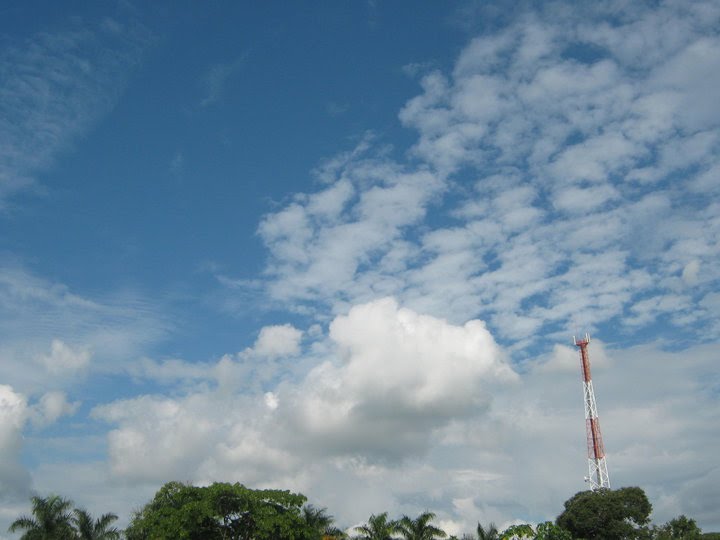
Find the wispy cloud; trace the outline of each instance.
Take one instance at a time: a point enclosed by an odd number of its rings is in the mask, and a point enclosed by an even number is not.
[[[200,102],[201,107],[206,107],[219,101],[223,96],[226,91],[230,79],[240,70],[248,55],[244,55],[239,58],[231,62],[223,63],[218,63],[211,66],[203,76],[201,80],[201,86],[205,95]]]
[[[150,37],[145,29],[133,23],[128,24],[108,19],[95,26],[77,23],[67,30],[54,33],[39,33],[21,42],[8,44],[0,53],[0,78],[3,82],[0,92],[0,210],[8,206],[11,194],[24,190],[42,191],[42,187],[35,181],[34,174],[48,167],[60,152],[70,147],[75,139],[112,108],[121,94],[129,70],[138,62],[142,49]]]
[[[77,382],[77,375],[100,371],[111,372],[121,368],[114,362],[139,354],[143,348],[162,339],[169,329],[169,324],[156,308],[132,294],[117,295],[112,298],[91,299],[75,294],[61,284],[49,282],[36,276],[19,265],[0,265],[0,302],[4,308],[0,312],[0,342],[0,378],[18,390],[31,395],[50,390],[57,390]]]

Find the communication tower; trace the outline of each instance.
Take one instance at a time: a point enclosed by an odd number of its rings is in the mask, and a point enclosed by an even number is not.
[[[589,474],[586,478],[592,492],[602,488],[610,488],[604,448],[601,433],[591,375],[589,354],[587,348],[591,338],[586,334],[584,339],[573,338],[574,344],[580,349],[584,396],[584,403],[586,424]]]

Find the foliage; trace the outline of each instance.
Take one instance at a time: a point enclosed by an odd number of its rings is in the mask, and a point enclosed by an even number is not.
[[[44,498],[35,496],[31,497],[32,509],[32,516],[21,516],[10,525],[9,532],[24,531],[20,540],[71,540],[75,538],[75,532],[72,526],[72,516],[70,510],[72,502],[56,495],[52,495]]]
[[[333,517],[327,513],[327,509],[323,508],[318,508],[312,505],[305,505],[302,510],[302,517],[310,531],[312,538],[316,538],[320,540],[338,540],[346,536],[343,531],[333,526]]]
[[[349,535],[333,526],[333,518],[326,509],[304,504],[307,500],[303,495],[280,490],[252,490],[240,484],[217,483],[206,487],[197,487],[177,482],[169,482],[159,489],[152,500],[134,514],[124,536],[128,540],[343,540]],[[642,489],[631,487],[615,490],[604,490],[579,492],[564,503],[565,509],[554,522],[547,521],[534,527],[528,524],[516,524],[501,532],[492,523],[486,528],[477,523],[477,534],[463,534],[460,540],[720,540],[720,533],[702,533],[695,520],[681,515],[660,526],[650,526],[651,505]],[[95,520],[85,509],[72,508],[73,502],[56,495],[45,497],[32,497],[32,516],[21,516],[10,525],[9,532],[21,533],[20,540],[120,540],[122,532],[112,525],[119,517],[109,512]],[[358,535],[353,540],[459,540],[432,524],[435,514],[426,510],[415,519],[405,516],[396,521],[389,519],[387,512],[371,515],[367,523],[354,528]]]
[[[484,528],[481,523],[478,522],[477,527],[477,534],[478,540],[500,540],[499,532],[497,528],[494,523],[490,523],[487,529]]]
[[[120,540],[120,533],[118,529],[110,525],[119,518],[118,516],[112,513],[103,514],[100,518],[93,520],[92,516],[85,510],[76,508],[71,519],[76,532],[76,536],[78,540]]]
[[[361,526],[355,527],[355,530],[360,533],[356,540],[392,540],[394,534],[399,533],[399,527],[397,522],[392,520],[388,520],[387,512],[376,515],[371,515],[367,524]]]
[[[126,533],[127,540],[166,539],[210,540],[215,539],[232,540],[311,540],[320,536],[305,521],[301,512],[302,505],[307,499],[302,495],[280,490],[252,490],[240,484],[215,483],[207,487],[198,487],[170,481],[159,490],[152,501],[134,515]]]
[[[552,522],[547,521],[537,525],[535,536],[535,540],[573,540],[571,533]]]
[[[628,487],[616,490],[602,489],[595,491],[586,491],[578,493],[564,503],[565,509],[556,520],[557,525],[569,531],[573,538],[582,539],[620,540],[641,538],[649,536],[648,523],[652,507],[643,490],[638,487]]]
[[[530,524],[517,524],[509,527],[503,531],[500,535],[500,540],[512,540],[526,538],[535,538],[535,532]]]
[[[659,540],[700,540],[702,536],[702,532],[693,519],[690,519],[683,515],[669,521],[661,527],[655,529],[654,536]]]
[[[398,533],[406,540],[434,540],[438,538],[444,538],[448,535],[444,531],[437,527],[433,526],[430,522],[435,518],[435,514],[427,511],[421,514],[414,520],[405,515],[398,523]]]

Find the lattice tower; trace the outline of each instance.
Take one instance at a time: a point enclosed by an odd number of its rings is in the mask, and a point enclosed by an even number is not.
[[[597,407],[591,377],[590,360],[587,348],[591,338],[586,334],[585,338],[580,340],[573,338],[575,344],[580,350],[583,381],[584,400],[587,440],[588,466],[588,475],[585,479],[590,485],[591,491],[610,487],[605,454],[597,411]]]

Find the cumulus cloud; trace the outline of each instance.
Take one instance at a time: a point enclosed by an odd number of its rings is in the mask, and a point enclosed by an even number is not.
[[[92,415],[115,425],[107,440],[114,481],[159,482],[176,479],[202,482],[236,480],[260,487],[280,486],[302,491],[321,504],[330,506],[343,525],[359,522],[380,508],[398,515],[430,507],[457,530],[471,530],[476,520],[509,524],[513,519],[534,520],[552,519],[569,495],[584,488],[586,453],[579,357],[576,349],[562,344],[518,374],[507,365],[504,353],[480,320],[458,325],[399,306],[392,298],[354,306],[348,313],[335,318],[325,341],[316,343],[325,352],[302,380],[281,379],[269,393],[239,394],[197,387],[180,396],[149,395],[96,407]],[[705,429],[719,420],[716,402],[713,347],[701,346],[682,352],[663,352],[658,343],[621,350],[593,339],[590,350],[596,392],[613,486],[642,485],[657,504],[654,519],[660,523],[682,512],[713,525],[712,511],[698,491],[713,498],[714,485],[697,480],[717,472],[711,449],[720,441]]]
[[[41,357],[41,362],[50,373],[55,375],[69,372],[73,373],[81,370],[87,367],[90,361],[91,355],[90,351],[86,349],[74,348],[66,344],[62,341],[58,339],[54,339],[51,344],[51,354]]]
[[[66,393],[59,391],[53,391],[45,393],[40,399],[39,402],[34,405],[31,411],[32,415],[31,418],[34,423],[41,426],[51,424],[58,420],[60,417],[74,414],[80,406],[80,402],[68,402]]]
[[[367,458],[400,459],[425,452],[434,429],[453,419],[476,413],[490,405],[486,385],[512,381],[515,374],[504,361],[502,354],[482,322],[471,321],[462,326],[454,326],[442,320],[399,307],[394,299],[387,298],[351,308],[346,316],[336,317],[330,328],[330,338],[339,348],[340,359],[326,361],[313,369],[297,392],[291,409],[290,425],[305,432],[316,451],[357,455]]]
[[[108,436],[109,454],[113,469],[118,476],[161,480],[192,471],[193,478],[235,470],[257,481],[291,473],[300,474],[299,465],[323,458],[349,458],[374,461],[400,461],[426,452],[436,430],[459,418],[482,414],[492,403],[490,386],[513,383],[517,377],[481,321],[471,321],[461,326],[399,307],[392,298],[357,306],[333,322],[325,348],[331,352],[299,382],[284,379],[270,392],[243,395],[221,391],[197,390],[182,398],[146,396],[95,407],[93,416],[118,425]]]
[[[253,352],[262,357],[269,357],[292,356],[297,355],[300,351],[300,341],[302,337],[302,332],[289,324],[281,325],[267,326],[262,328],[256,341],[253,347]]]

